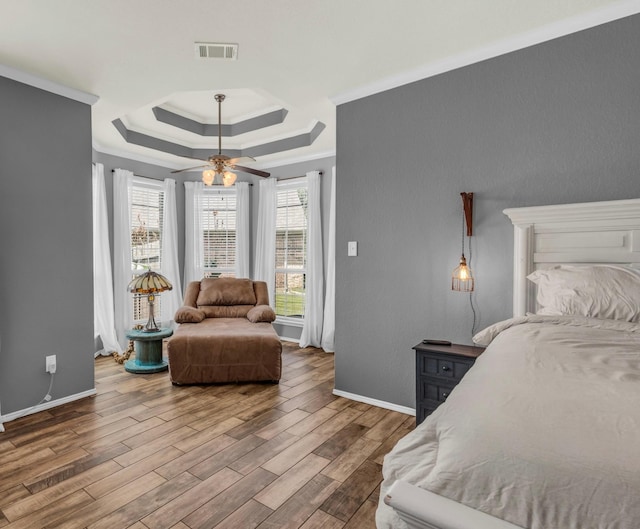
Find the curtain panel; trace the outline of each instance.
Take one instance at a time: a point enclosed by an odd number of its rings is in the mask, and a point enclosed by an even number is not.
[[[165,179],[163,185],[164,198],[163,203],[163,214],[161,268],[161,273],[172,283],[173,289],[162,294],[162,310],[161,321],[168,325],[172,325],[175,312],[182,306],[182,292],[179,274],[176,199],[175,189],[176,183],[174,179]]]
[[[335,265],[336,213],[336,169],[334,165],[332,169],[330,198],[327,259],[324,312],[321,348],[327,352],[335,352]]]
[[[204,273],[203,262],[204,248],[203,244],[201,220],[200,212],[202,208],[202,198],[204,191],[204,187],[202,182],[184,182],[185,190],[185,242],[184,277],[184,287],[185,291],[190,282],[195,281],[200,281],[203,277]]]
[[[267,282],[270,305],[275,309],[275,254],[277,201],[276,182],[276,178],[270,178],[259,181],[259,188],[258,223],[256,246],[256,253],[254,269],[254,279]]]
[[[307,254],[305,289],[305,310],[304,321],[300,341],[300,347],[321,347],[324,309],[323,253],[322,244],[320,175],[319,171],[307,172],[308,201]]]
[[[106,194],[103,164],[97,163],[92,166],[93,235],[93,277],[94,299],[94,330],[95,336],[100,338],[103,348],[95,353],[95,355],[109,355],[115,352],[122,354],[122,349],[118,341],[115,328],[113,283],[111,259],[109,240],[109,231]]]
[[[235,186],[236,192],[236,266],[235,274],[237,278],[250,278],[250,217],[249,184],[246,182],[236,182]]]
[[[115,325],[118,341],[124,350],[128,342],[125,333],[130,326],[132,320],[131,305],[127,288],[132,276],[131,265],[131,235],[130,230],[131,190],[133,183],[133,172],[121,169],[115,169],[113,177],[114,203],[114,290],[115,312]]]

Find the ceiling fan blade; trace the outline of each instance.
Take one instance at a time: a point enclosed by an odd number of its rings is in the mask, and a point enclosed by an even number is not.
[[[253,158],[248,156],[243,156],[241,157],[233,158],[227,160],[227,163],[233,165],[237,163],[242,163],[253,162],[257,161]]]
[[[262,171],[255,169],[245,167],[236,165],[232,165],[232,169],[237,170],[256,175],[262,177],[266,178],[270,176],[270,173]]]
[[[172,174],[184,172],[207,167],[211,167],[210,166],[209,164],[205,165],[202,165],[194,167],[171,171]]]

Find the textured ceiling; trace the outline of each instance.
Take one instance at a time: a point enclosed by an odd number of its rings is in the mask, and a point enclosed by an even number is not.
[[[217,124],[216,92],[228,95],[221,108],[224,126],[223,151],[252,152],[257,161],[254,167],[267,167],[330,155],[335,153],[335,104],[503,52],[640,11],[639,1],[583,0],[488,0],[404,0],[395,2],[376,0],[15,0],[0,0],[0,63],[100,97],[92,108],[94,148],[101,151],[181,169],[194,163],[181,154],[217,151],[217,138],[196,131],[212,131],[206,124]],[[196,59],[194,41],[238,43],[238,61]]]

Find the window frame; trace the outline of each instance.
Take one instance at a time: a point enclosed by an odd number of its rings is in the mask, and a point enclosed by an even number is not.
[[[278,231],[277,222],[277,204],[276,206],[276,240],[273,241],[276,246],[276,263],[274,263],[274,298],[276,297],[277,285],[276,277],[278,273],[291,274],[302,274],[306,281],[308,263],[306,262],[307,258],[307,244],[304,245],[305,252],[304,256],[305,266],[301,268],[277,268],[277,235]],[[308,180],[306,176],[301,177],[291,178],[284,180],[278,181],[276,185],[276,205],[278,198],[279,191],[285,191],[293,189],[305,188],[308,193]],[[303,327],[305,319],[304,312],[301,317],[296,317],[281,315],[276,313],[276,318],[275,323],[297,327]],[[305,230],[305,241],[308,241],[308,221]],[[274,310],[276,306],[276,298],[273,301]],[[305,288],[305,303],[306,301],[306,286]]]
[[[152,266],[147,263],[150,269],[159,272],[161,268],[163,255],[163,250],[162,246],[163,242],[164,206],[164,186],[162,181],[136,176],[134,176],[131,181],[129,201],[129,232],[131,235],[135,228],[134,209],[134,198],[135,188],[156,192],[158,193],[159,201],[158,208],[159,212],[158,219],[159,245],[157,266]],[[142,324],[146,322],[148,317],[148,307],[144,300],[145,296],[133,294],[130,299],[131,307],[131,318],[134,324]],[[131,279],[143,273],[145,269],[136,267],[134,263],[134,247],[133,242],[130,238],[131,257],[130,255],[130,269]],[[161,314],[161,305],[162,301],[159,295],[155,301],[155,312],[157,315]]]

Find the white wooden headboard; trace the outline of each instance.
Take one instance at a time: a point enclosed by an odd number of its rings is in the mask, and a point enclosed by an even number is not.
[[[509,217],[514,226],[514,265],[513,310],[514,316],[523,316],[527,312],[535,311],[535,286],[525,278],[535,269],[561,264],[607,263],[640,266],[640,199],[625,200],[504,209],[504,213]]]

